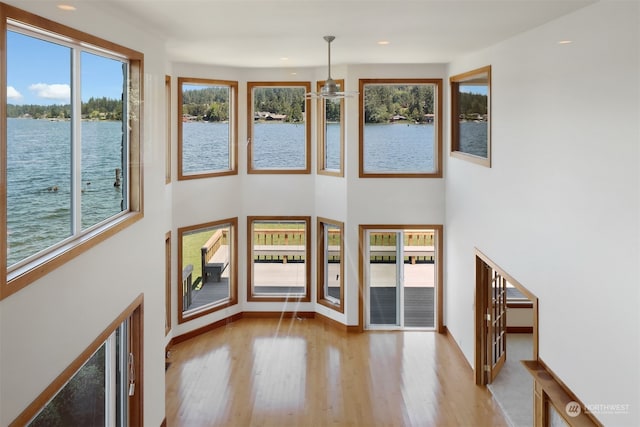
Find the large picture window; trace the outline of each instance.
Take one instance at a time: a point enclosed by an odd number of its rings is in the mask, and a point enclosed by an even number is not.
[[[178,125],[178,166],[179,180],[198,178],[213,176],[237,174],[237,120],[237,82],[178,77],[178,100],[179,110]]]
[[[310,223],[310,217],[248,217],[249,240],[248,249],[248,301],[284,301],[292,299],[306,302],[310,301],[310,281],[311,267],[309,262],[310,250],[310,241],[309,237]]]
[[[11,294],[92,245],[94,239],[101,240],[142,216],[140,153],[142,54],[130,50],[5,5],[0,5],[8,19],[1,24],[6,40],[5,57],[0,62],[6,70],[6,91],[0,91],[7,97],[0,102],[2,126],[1,141],[3,157],[6,161],[6,222],[2,230],[6,243],[6,282],[0,288],[0,296]],[[55,33],[48,31],[48,27],[55,27]]]
[[[179,323],[213,312],[237,303],[237,218],[229,219],[191,226],[178,229],[179,241],[178,254],[180,278],[179,282],[180,292],[178,318]]]
[[[306,174],[310,173],[310,116],[309,100],[305,99],[305,94],[310,92],[310,82],[248,82],[248,90],[248,125],[248,173],[289,173]]]
[[[442,127],[442,112],[441,79],[360,79],[360,110],[360,144],[359,177],[441,177]]]
[[[318,174],[343,177],[344,173],[344,99],[326,99],[322,98],[318,100]],[[317,81],[317,91],[320,92],[325,83],[324,81]],[[344,87],[344,80],[340,79],[335,81],[339,88]]]

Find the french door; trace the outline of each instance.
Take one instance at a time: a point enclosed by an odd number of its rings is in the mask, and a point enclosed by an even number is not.
[[[493,382],[506,360],[507,352],[507,279],[498,271],[477,257],[476,262],[477,281],[476,286],[476,295],[477,301],[476,305],[477,315],[481,318],[477,319],[477,330],[480,346],[478,355],[480,359],[475,362],[481,366],[476,366],[476,384],[488,384]]]
[[[365,235],[365,321],[365,329],[397,329],[412,328],[431,329],[435,328],[435,309],[436,305],[434,231],[428,230],[367,229]]]

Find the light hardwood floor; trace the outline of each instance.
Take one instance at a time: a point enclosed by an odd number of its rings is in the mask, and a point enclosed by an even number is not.
[[[474,385],[472,371],[452,343],[444,335],[421,331],[346,333],[315,319],[242,319],[174,346],[166,374],[166,414],[168,427],[231,426],[298,426],[302,427],[345,426],[507,426],[503,416],[488,390]]]

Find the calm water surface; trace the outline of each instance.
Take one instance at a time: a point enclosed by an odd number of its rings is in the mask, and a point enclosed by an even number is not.
[[[9,118],[7,122],[7,177],[8,264],[13,264],[71,236],[73,205],[71,174],[71,122]],[[122,187],[114,187],[116,167],[122,169],[122,123],[82,121],[82,134],[81,214],[83,230],[122,211],[124,179]],[[387,172],[429,172],[434,170],[433,148],[435,132],[433,125],[397,124],[365,125],[365,170]],[[306,156],[304,140],[305,128],[304,124],[270,123],[255,123],[254,128],[254,167],[274,169],[283,168],[304,168]],[[186,174],[229,169],[229,123],[188,122],[183,124],[183,170]],[[326,161],[328,169],[339,169],[339,124],[327,124],[327,140]]]
[[[69,121],[55,121],[8,118],[7,123],[7,215],[8,237],[8,266],[60,242],[71,235],[73,204],[71,176],[71,125]],[[85,229],[121,211],[123,196],[122,188],[114,187],[116,167],[122,169],[122,122],[82,122],[81,126],[82,139],[81,210],[82,221],[81,228]]]

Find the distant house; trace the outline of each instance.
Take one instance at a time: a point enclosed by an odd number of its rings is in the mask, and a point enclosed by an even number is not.
[[[268,112],[256,112],[254,115],[254,120],[273,120],[282,121],[286,120],[287,116],[287,115],[283,114],[279,114]]]
[[[424,114],[424,122],[429,123],[433,123],[435,115],[435,114],[430,113],[428,114]]]
[[[400,115],[396,114],[398,115],[394,115],[390,120],[392,122],[403,120],[407,120],[408,119],[404,116]]]

